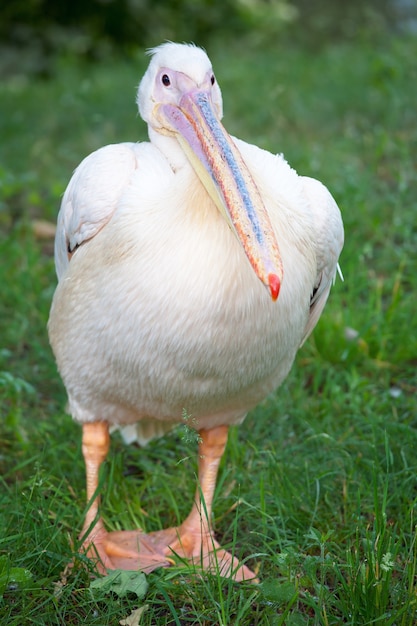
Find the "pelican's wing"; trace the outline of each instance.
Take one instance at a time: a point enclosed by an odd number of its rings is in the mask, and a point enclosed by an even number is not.
[[[326,187],[317,180],[302,176],[304,191],[310,204],[311,210],[314,217],[317,270],[317,277],[313,292],[311,296],[310,311],[302,342],[305,341],[316,325],[325,306],[331,287],[335,280],[337,271],[342,276],[338,261],[344,243],[344,231],[340,211],[334,199]]]
[[[68,265],[72,255],[78,247],[94,237],[110,220],[117,207],[118,201],[137,167],[139,144],[131,143],[122,143],[106,146],[94,152],[84,159],[75,171],[68,185],[64,195],[58,217],[55,245],[55,262],[58,279],[62,276]]]

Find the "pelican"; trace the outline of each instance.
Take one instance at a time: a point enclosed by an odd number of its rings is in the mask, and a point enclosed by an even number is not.
[[[108,145],[86,157],[75,171],[64,194],[58,218],[55,247],[58,283],[53,299],[48,326],[50,341],[67,393],[70,414],[82,427],[82,448],[86,469],[87,510],[81,535],[83,549],[95,562],[99,574],[111,569],[150,570],[173,564],[177,555],[206,570],[238,581],[255,579],[255,573],[219,545],[213,533],[212,506],[218,468],[225,449],[229,426],[242,423],[247,413],[282,383],[293,363],[297,351],[317,323],[338,270],[338,260],[343,244],[343,227],[339,209],[327,188],[315,179],[299,176],[282,157],[230,136],[222,125],[222,96],[208,56],[199,46],[169,42],[150,50],[151,62],[138,87],[137,102],[140,114],[148,126],[149,142]],[[142,529],[108,532],[102,520],[98,489],[99,468],[109,452],[109,432],[118,427],[128,442],[145,443],[180,424],[185,410],[198,434],[198,485],[189,516],[178,526],[146,534]]]

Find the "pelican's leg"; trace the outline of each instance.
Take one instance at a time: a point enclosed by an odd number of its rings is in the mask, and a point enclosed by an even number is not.
[[[83,424],[82,449],[86,471],[86,481],[87,503],[90,503],[85,518],[82,532],[82,536],[87,535],[90,542],[92,540],[104,530],[103,522],[99,516],[99,511],[100,499],[96,492],[98,488],[100,466],[106,458],[109,450],[110,440],[107,422],[95,422]]]
[[[180,526],[146,534],[140,530],[107,532],[99,514],[99,498],[96,494],[98,486],[100,465],[106,458],[109,447],[108,425],[102,421],[83,425],[83,453],[86,467],[87,483],[87,498],[90,505],[86,515],[82,533],[84,549],[89,557],[96,562],[97,570],[105,575],[107,569],[143,570],[148,573],[159,567],[165,567],[174,563],[172,556],[176,554],[192,561],[207,570],[238,581],[255,579],[255,574],[231,554],[221,548],[214,538],[211,522],[213,498],[219,466],[227,441],[227,427],[218,427],[213,429],[200,431],[198,485],[195,500],[189,515]]]
[[[97,570],[104,575],[108,569],[119,569],[151,571],[157,567],[168,565],[173,561],[160,554],[156,554],[154,548],[149,546],[146,540],[146,535],[141,531],[124,531],[108,533],[99,514],[100,499],[97,494],[100,466],[107,456],[110,442],[108,426],[107,422],[95,422],[83,424],[82,448],[86,469],[86,478],[87,500],[89,507],[86,514],[81,535],[83,541],[82,545],[88,557],[95,561]]]
[[[167,554],[174,553],[191,560],[201,565],[203,569],[219,574],[224,577],[230,577],[238,581],[255,579],[256,575],[247,567],[239,563],[238,559],[228,552],[222,549],[219,544],[214,538],[211,521],[212,515],[212,505],[219,465],[224,452],[227,441],[228,427],[223,426],[207,430],[200,430],[198,477],[198,484],[194,503],[188,516],[179,527],[148,534],[149,539],[158,551],[162,549],[164,544],[168,546],[165,551]]]

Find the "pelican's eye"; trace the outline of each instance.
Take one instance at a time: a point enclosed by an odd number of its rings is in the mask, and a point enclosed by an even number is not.
[[[167,74],[163,74],[162,79],[161,79],[164,86],[169,87],[171,83],[169,76]]]
[[[214,85],[215,81],[215,78],[213,74],[211,77],[211,85]]]

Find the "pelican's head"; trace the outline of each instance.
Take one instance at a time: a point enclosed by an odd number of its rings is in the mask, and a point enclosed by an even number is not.
[[[214,75],[211,63],[205,51],[198,47],[191,44],[178,44],[169,42],[150,50],[152,58],[148,68],[139,86],[137,101],[140,114],[145,121],[156,130],[160,130],[164,127],[156,115],[155,106],[159,104],[171,104],[179,106],[183,94],[194,89],[199,89],[209,92],[218,117],[221,119],[223,115],[222,95]]]
[[[211,197],[237,236],[256,274],[267,287],[273,300],[277,299],[283,275],[282,262],[272,225],[258,189],[239,151],[221,123],[223,111],[221,92],[214,75],[210,60],[203,50],[193,45],[166,43],[151,50],[152,58],[148,68],[139,86],[137,100],[140,114],[153,130],[162,134],[175,136]]]

